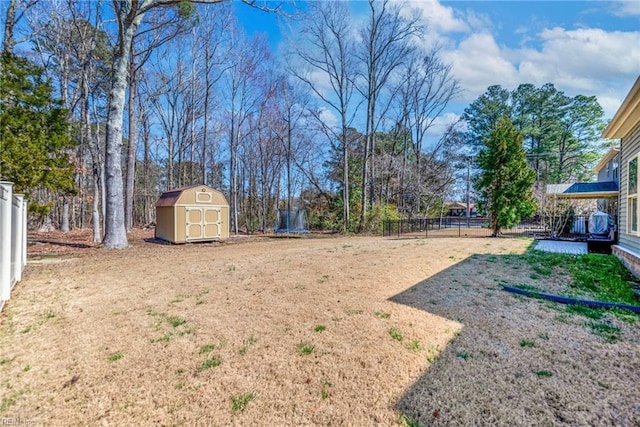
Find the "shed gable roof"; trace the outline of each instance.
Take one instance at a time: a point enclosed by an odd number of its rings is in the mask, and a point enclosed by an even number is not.
[[[199,188],[203,187],[215,193],[220,194],[226,201],[226,199],[222,193],[206,185],[200,184],[198,185],[192,185],[169,190],[162,193],[156,204],[156,207],[168,207],[176,205],[176,204],[184,192],[195,188]]]

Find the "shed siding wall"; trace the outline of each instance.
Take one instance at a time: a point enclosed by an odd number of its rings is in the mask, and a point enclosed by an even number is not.
[[[156,220],[156,237],[166,241],[172,242],[175,240],[174,231],[174,207],[157,207]]]
[[[176,243],[186,243],[186,207],[179,206],[175,208],[176,212],[175,233]]]
[[[221,206],[221,223],[220,227],[221,239],[225,239],[229,238],[230,221],[229,220],[229,207],[227,206]]]
[[[628,161],[632,158],[640,153],[640,122],[631,133],[626,137],[622,139],[621,148],[620,171],[620,192],[619,215],[619,245],[640,255],[640,236],[632,235],[627,232],[627,203],[628,187],[627,183],[628,175]]]
[[[227,239],[229,236],[229,206],[225,197],[222,193],[207,186],[200,185],[182,190],[172,190],[175,195],[173,201],[166,198],[161,200],[173,203],[169,206],[157,206],[156,237],[175,243],[187,243],[186,208],[216,208],[221,210],[220,239]],[[196,241],[217,240],[217,238],[207,238],[200,239],[191,237],[189,241]]]

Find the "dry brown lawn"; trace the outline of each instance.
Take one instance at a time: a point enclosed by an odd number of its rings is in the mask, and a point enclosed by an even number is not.
[[[396,425],[414,420],[426,425],[640,425],[640,363],[638,326],[608,316],[606,320],[620,328],[621,341],[609,343],[586,326],[588,319],[566,313],[554,305],[507,294],[500,289],[499,282],[529,283],[531,273],[526,264],[507,254],[522,254],[531,242],[523,239],[462,238],[401,240],[379,237],[263,239],[242,238],[226,243],[167,246],[133,238],[131,248],[119,251],[64,245],[65,255],[33,257],[0,318],[0,418],[18,418],[48,425]]]

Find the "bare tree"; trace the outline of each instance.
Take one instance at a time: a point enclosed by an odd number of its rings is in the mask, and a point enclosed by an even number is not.
[[[450,66],[445,64],[439,59],[437,48],[425,54],[417,50],[403,66],[401,74],[406,77],[400,82],[398,91],[400,103],[398,111],[401,118],[399,121],[411,136],[409,144],[404,144],[403,165],[400,176],[404,178],[407,161],[407,154],[406,149],[411,146],[416,163],[417,181],[422,182],[422,175],[425,165],[427,172],[431,166],[436,164],[435,160],[440,154],[446,143],[450,142],[452,133],[456,127],[449,127],[444,137],[425,147],[427,133],[433,126],[435,121],[439,118],[453,98],[459,93],[459,83],[452,76]],[[416,213],[421,210],[421,194],[417,194],[416,199]]]
[[[370,13],[368,22],[361,33],[362,47],[359,58],[364,65],[363,83],[360,91],[366,99],[367,106],[366,119],[365,142],[363,151],[362,194],[361,202],[362,206],[360,222],[360,230],[364,229],[367,213],[367,204],[373,205],[375,196],[374,181],[374,162],[372,158],[375,147],[375,135],[379,121],[377,109],[383,89],[387,86],[393,74],[414,49],[413,39],[421,34],[421,29],[418,24],[419,18],[416,14],[408,19],[402,15],[400,7],[389,0],[376,1],[369,0],[369,9]]]
[[[105,165],[107,185],[104,245],[107,248],[125,248],[128,244],[124,216],[124,190],[122,174],[121,157],[123,117],[131,48],[134,36],[145,15],[149,10],[160,7],[175,6],[178,12],[183,12],[185,7],[194,3],[202,3],[211,4],[220,3],[224,0],[125,0],[113,3],[117,26],[117,40],[112,63],[112,74],[108,96],[108,109],[106,135],[106,148]],[[245,3],[253,5],[253,1],[245,0]]]
[[[349,145],[348,134],[358,108],[352,103],[358,64],[355,55],[356,49],[348,4],[340,2],[315,2],[310,4],[310,10],[303,22],[302,40],[292,44],[294,52],[306,67],[301,70],[296,64],[291,64],[289,68],[291,73],[303,82],[332,110],[340,117],[340,124],[337,133],[330,127],[325,127],[331,139],[337,139],[340,143],[342,158],[343,219],[342,230],[346,231],[350,221]],[[330,90],[326,91],[314,77],[319,70],[329,81]],[[302,72],[306,68],[309,72]]]
[[[262,93],[259,89],[259,84],[263,71],[261,67],[265,65],[270,54],[265,39],[258,37],[248,41],[241,31],[234,32],[232,60],[225,75],[226,91],[228,98],[228,115],[230,194],[230,209],[232,228],[238,234],[238,224],[240,180],[239,166],[241,143],[247,131],[248,120],[250,116],[260,104]]]
[[[27,11],[37,4],[39,0],[8,0],[4,23],[3,40],[3,53],[13,53],[14,47],[17,44],[27,40],[33,37],[33,33],[22,39],[16,41],[15,36],[16,26],[25,15]]]
[[[137,85],[144,66],[151,56],[153,52],[166,43],[189,32],[196,21],[185,11],[177,20],[174,12],[166,8],[157,8],[148,14],[148,19],[138,29],[134,37],[130,54],[128,77],[129,81],[128,100],[128,135],[125,190],[125,230],[130,231],[133,225],[133,208],[137,144],[138,130],[137,132],[138,121],[136,114],[136,97],[138,93]]]
[[[229,65],[227,59],[230,47],[227,39],[227,35],[233,22],[231,7],[223,6],[215,12],[210,8],[205,9],[200,17],[199,24],[196,28],[194,34],[199,54],[195,59],[199,76],[204,77],[203,106],[203,128],[200,155],[201,170],[200,174],[202,184],[213,184],[215,163],[215,147],[210,147],[211,143],[210,135],[212,110],[221,102],[214,97],[215,86],[222,78]],[[212,166],[210,183],[207,179],[207,163]],[[207,162],[209,156],[211,159]]]
[[[52,81],[57,83],[62,102],[68,113],[67,119],[80,124],[74,136],[79,143],[75,154],[76,164],[75,178],[77,185],[77,196],[73,197],[69,194],[62,194],[62,207],[61,230],[68,231],[70,221],[83,227],[85,215],[85,197],[93,198],[94,206],[100,199],[99,193],[100,174],[102,161],[100,139],[91,138],[90,98],[96,93],[104,96],[103,85],[108,70],[104,63],[109,61],[106,34],[101,29],[101,1],[94,3],[80,3],[67,0],[67,2],[47,4],[46,8],[40,8],[30,23],[36,35],[33,39],[35,51]],[[100,231],[101,227],[99,214],[93,217],[94,241],[101,240]],[[95,171],[92,177],[94,181],[94,190],[88,189],[87,171]],[[73,214],[70,219],[69,211],[70,202]],[[93,166],[87,165],[92,160]]]

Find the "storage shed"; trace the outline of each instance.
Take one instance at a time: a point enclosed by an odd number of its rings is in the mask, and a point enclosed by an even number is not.
[[[205,185],[195,185],[166,191],[162,194],[156,204],[156,222],[155,237],[173,243],[179,243],[209,241],[229,238],[229,206],[226,199],[222,193]]]

